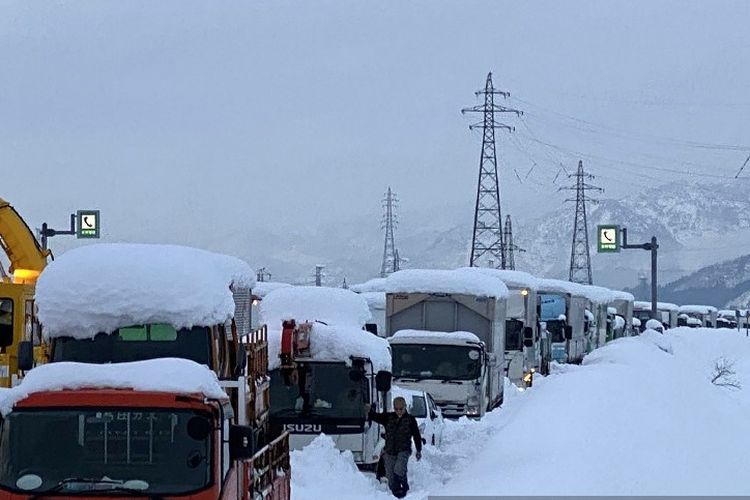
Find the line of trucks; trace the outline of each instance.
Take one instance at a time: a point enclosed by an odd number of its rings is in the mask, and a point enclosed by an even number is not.
[[[41,249],[27,226],[10,205],[0,203],[0,241],[12,264],[0,287],[2,304],[11,312],[0,321],[0,382],[10,389],[0,390],[0,499],[88,496],[96,498],[289,498],[291,493],[289,449],[301,449],[321,433],[329,434],[340,449],[350,450],[357,464],[367,469],[378,463],[384,444],[382,427],[366,419],[365,404],[382,411],[391,409],[391,385],[430,393],[445,417],[480,418],[502,403],[505,377],[521,388],[531,386],[535,373],[548,374],[552,363],[580,363],[586,354],[616,338],[637,334],[644,308],[629,293],[536,277],[523,272],[473,268],[450,270],[406,270],[344,290],[254,283],[254,273],[242,261],[192,249],[162,245],[91,245],[67,252],[45,271],[49,252]],[[678,326],[681,313],[705,326],[720,324],[718,311],[692,306],[683,310],[660,302],[660,320],[667,327]],[[106,370],[117,363],[123,370]]]

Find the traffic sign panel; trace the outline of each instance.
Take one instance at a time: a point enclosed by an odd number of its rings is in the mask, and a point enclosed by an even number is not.
[[[79,210],[77,213],[77,223],[76,234],[77,238],[100,238],[100,210]]]
[[[603,253],[620,252],[620,233],[619,226],[615,225],[599,225],[597,229],[597,253]]]

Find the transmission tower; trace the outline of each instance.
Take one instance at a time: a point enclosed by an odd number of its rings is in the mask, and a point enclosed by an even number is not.
[[[322,285],[322,280],[325,276],[325,275],[322,270],[326,267],[323,265],[316,265],[315,268],[315,286],[317,287],[321,287]]]
[[[259,282],[264,282],[271,279],[271,273],[267,272],[265,267],[262,267],[257,270],[256,275],[256,281]]]
[[[494,89],[491,71],[487,76],[485,89],[475,92],[475,96],[484,96],[484,104],[462,109],[461,113],[474,112],[483,113],[483,121],[468,126],[470,130],[480,127],[483,129],[483,136],[474,220],[470,266],[488,265],[492,261],[491,268],[498,264],[502,270],[506,268],[505,248],[503,244],[503,233],[495,138],[495,129],[505,129],[513,132],[513,127],[495,121],[495,113],[514,113],[521,116],[521,111],[495,104],[495,94],[507,98],[510,93]]]
[[[570,199],[565,201],[575,201],[576,207],[571,254],[569,277],[569,281],[589,285],[593,283],[588,238],[588,232],[586,208],[586,202],[597,203],[597,200],[587,196],[586,191],[593,191],[604,192],[601,188],[587,183],[586,180],[592,180],[594,176],[584,172],[583,163],[579,160],[577,173],[568,175],[569,178],[575,178],[575,186],[565,187],[559,189],[576,190],[576,200]]]
[[[394,234],[394,230],[398,223],[397,216],[395,210],[397,206],[398,200],[396,196],[389,187],[382,203],[385,211],[382,221],[382,227],[385,231],[385,238],[383,256],[380,275],[383,278],[394,272],[399,271],[399,262],[398,253],[395,247]]]
[[[512,229],[511,215],[506,215],[504,230],[504,238],[506,261],[506,269],[515,270],[514,252],[525,252],[526,250],[514,244]]]
[[[342,287],[344,289],[349,289],[349,286],[347,282],[346,277],[343,278]]]

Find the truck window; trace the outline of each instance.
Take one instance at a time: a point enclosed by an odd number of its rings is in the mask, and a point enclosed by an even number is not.
[[[13,342],[14,338],[13,333],[13,327],[14,323],[13,319],[14,307],[13,300],[9,298],[0,298],[0,347],[4,348],[10,346]]]
[[[410,378],[420,380],[426,379],[443,380],[474,380],[480,377],[482,368],[481,352],[478,348],[470,345],[461,346],[434,344],[392,344],[393,375],[398,378]]]
[[[517,319],[506,320],[506,328],[505,351],[523,350],[522,338],[523,322]]]
[[[93,339],[78,339],[67,337],[55,339],[52,355],[52,362],[70,361],[94,363],[127,362],[169,357],[188,359],[214,368],[211,360],[210,329],[206,327],[198,327],[176,330],[170,325],[148,325],[122,328],[110,334],[100,333]]]
[[[420,396],[413,396],[411,406],[409,410],[408,410],[411,415],[416,418],[427,418],[427,412],[426,403],[424,397]]]

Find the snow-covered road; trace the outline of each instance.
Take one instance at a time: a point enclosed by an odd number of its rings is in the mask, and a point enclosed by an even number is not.
[[[750,340],[736,331],[678,328],[663,336],[648,331],[644,336],[617,340],[588,356],[582,366],[557,366],[552,376],[536,381],[532,390],[507,392],[504,407],[487,415],[481,422],[467,421],[449,422],[440,449],[426,448],[422,461],[410,463],[411,500],[427,498],[428,494],[501,495],[749,495],[750,487],[746,466],[750,437]],[[292,453],[294,499],[364,498],[392,498],[385,487],[356,469],[349,453],[339,453],[324,435],[306,449]],[[722,357],[734,363],[734,379],[742,385],[741,390],[722,387],[710,383],[716,362]]]

